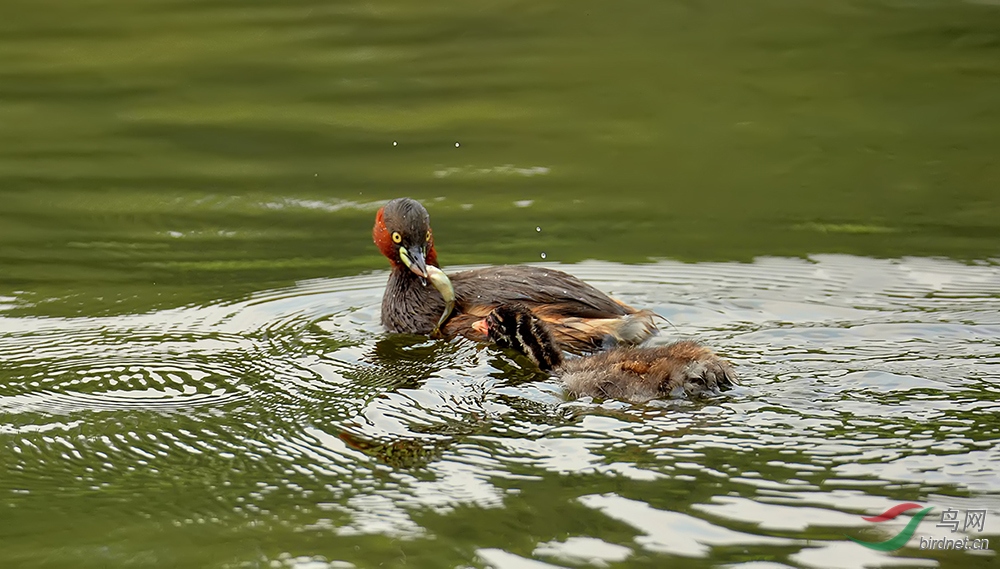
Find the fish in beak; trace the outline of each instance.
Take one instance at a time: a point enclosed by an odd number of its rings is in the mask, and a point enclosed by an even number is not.
[[[445,302],[445,307],[432,333],[432,336],[440,335],[440,328],[449,317],[454,309],[455,301],[455,295],[454,288],[449,278],[442,270],[435,266],[431,265],[426,267],[426,271],[432,284],[441,294]]]

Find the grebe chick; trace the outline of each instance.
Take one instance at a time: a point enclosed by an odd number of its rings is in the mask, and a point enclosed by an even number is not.
[[[546,325],[522,305],[504,305],[496,308],[483,320],[477,324],[498,347],[512,349],[526,355],[544,371],[550,371],[564,383],[569,393],[574,397],[587,396],[604,399],[608,398],[642,403],[657,398],[713,394],[730,389],[736,383],[736,375],[731,363],[715,354],[712,350],[693,341],[681,341],[659,347],[621,347],[583,357],[564,359],[560,347]]]

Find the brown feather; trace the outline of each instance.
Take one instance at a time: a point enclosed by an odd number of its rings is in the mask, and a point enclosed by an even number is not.
[[[735,384],[736,375],[731,363],[717,356],[712,350],[693,341],[679,341],[667,346],[647,348],[621,348],[589,356],[566,361],[560,370],[560,377],[572,394],[633,401],[647,401],[651,399],[679,394],[694,394],[728,389]]]

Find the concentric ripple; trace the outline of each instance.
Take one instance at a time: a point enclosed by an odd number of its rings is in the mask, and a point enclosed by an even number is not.
[[[385,273],[307,282],[233,301],[114,317],[47,318],[0,316],[0,509],[10,524],[0,531],[3,565],[44,567],[124,565],[334,567],[387,565],[501,567],[686,563],[754,567],[753,560],[791,567],[923,565],[989,566],[993,553],[921,552],[914,541],[897,555],[869,551],[847,540],[848,535],[879,542],[897,533],[907,518],[877,526],[861,520],[902,502],[990,512],[983,529],[959,528],[957,536],[997,537],[1000,451],[1000,266],[925,259],[882,260],[826,255],[806,260],[766,258],[751,264],[662,262],[637,266],[592,262],[562,267],[633,305],[652,308],[670,321],[654,344],[682,337],[702,339],[738,364],[743,384],[732,393],[707,401],[659,401],[641,406],[612,401],[566,401],[556,381],[535,371],[523,360],[480,345],[383,334],[377,320]],[[917,536],[943,537],[947,531],[925,521]],[[47,548],[56,536],[65,546]]]

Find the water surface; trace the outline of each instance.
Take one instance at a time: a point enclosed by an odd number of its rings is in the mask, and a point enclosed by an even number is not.
[[[4,557],[23,566],[264,566],[273,560],[289,566],[387,565],[521,567],[515,557],[572,564],[579,555],[637,566],[662,566],[671,559],[708,566],[767,559],[799,567],[890,565],[896,558],[864,550],[844,537],[888,538],[859,519],[907,500],[963,508],[1000,506],[997,404],[1000,344],[1000,268],[929,260],[874,261],[847,255],[802,260],[762,259],[752,264],[664,262],[636,267],[594,262],[564,267],[630,303],[652,307],[676,326],[653,342],[693,336],[717,347],[738,365],[744,384],[733,393],[708,401],[664,401],[645,406],[565,399],[558,384],[522,359],[479,345],[382,334],[377,322],[383,274],[313,281],[257,294],[245,300],[111,317],[39,318],[10,316],[0,319],[0,361],[4,370],[2,475],[6,520]],[[996,559],[959,553],[934,556],[907,548],[902,557],[989,567]],[[936,535],[930,523],[918,535]]]
[[[897,554],[872,552],[846,539],[888,540],[909,518],[877,525],[861,520],[902,501],[935,506],[917,536],[951,536],[931,520],[946,508],[991,510],[983,533],[999,543],[1000,211],[1000,6],[992,0],[548,2],[438,0],[424,3],[213,0],[7,0],[0,8],[0,565],[6,567],[349,567],[738,566],[743,567],[994,566],[995,555],[920,552],[917,538]],[[403,194],[428,204],[444,266],[544,261],[672,321],[654,342],[699,338],[738,364],[744,385],[722,398],[641,405],[565,399],[558,384],[513,356],[470,343],[386,336],[377,323],[385,264],[368,237],[377,206]]]

